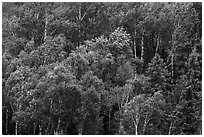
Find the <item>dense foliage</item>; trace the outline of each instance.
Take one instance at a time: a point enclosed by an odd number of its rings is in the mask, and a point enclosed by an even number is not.
[[[39,135],[80,134],[127,135],[131,134],[142,135],[146,134],[151,135],[156,134],[161,135],[202,134],[202,91],[201,87],[202,75],[202,45],[201,41],[202,33],[202,3],[84,3],[41,3],[29,2],[25,3],[10,2],[2,4],[2,120],[2,128],[3,134],[32,134]]]

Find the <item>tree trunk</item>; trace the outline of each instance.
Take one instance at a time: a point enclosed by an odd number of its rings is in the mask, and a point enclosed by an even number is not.
[[[136,47],[136,29],[134,32],[133,45],[134,50],[134,54],[135,60],[137,58]]]
[[[157,37],[156,43],[155,56],[157,52],[158,52],[160,44],[160,36],[159,33]]]
[[[42,135],[42,127],[39,123],[39,135]]]
[[[171,56],[171,83],[174,83],[174,57],[176,46],[176,34],[173,34],[172,36],[172,40],[173,44],[172,42]],[[174,33],[175,33],[175,32],[174,31]]]
[[[47,37],[47,31],[48,19],[48,15],[46,7],[45,10],[45,21],[44,34],[44,43]]]
[[[171,135],[171,131],[173,124],[173,122],[171,122],[170,125],[168,135]]]
[[[135,119],[133,115],[131,116],[135,129],[135,135],[138,135],[138,128],[139,118],[137,118]]]
[[[83,20],[87,13],[86,11],[82,16],[82,6],[80,2],[79,7],[77,21],[78,19],[77,23],[78,21],[77,27],[78,25],[78,39],[77,43],[79,47],[81,43],[81,37],[82,39],[81,32],[82,34],[81,27],[82,27],[81,24],[82,20]]]
[[[57,128],[57,133],[60,133],[60,128],[61,122],[61,118],[59,116]]]
[[[15,127],[15,135],[18,135],[18,122],[16,122]]]
[[[145,133],[146,128],[148,121],[149,123],[148,116],[150,114],[146,114],[145,120],[143,128],[143,136]]]
[[[134,47],[134,51],[135,61],[137,59],[136,50],[136,44],[132,46],[134,46],[133,49]],[[137,69],[135,69],[135,78],[136,80]]]
[[[122,108],[121,110],[122,106],[122,105],[118,103],[116,104],[118,104],[119,112],[119,121],[120,125],[119,128],[119,132],[122,132],[122,135],[124,131],[121,119],[122,113]]]
[[[137,129],[138,127],[139,126],[135,125],[135,135],[138,135]]]
[[[109,109],[109,136],[110,134],[110,107]]]
[[[137,59],[137,53],[136,40],[136,29],[134,30],[133,39],[133,52],[135,60]],[[134,75],[136,76],[134,76],[136,80],[137,68],[135,68],[135,74]]]
[[[83,131],[83,126],[82,124],[79,128],[79,132],[78,135],[82,135]]]
[[[5,126],[6,130],[6,132],[5,130],[7,136],[8,134],[8,109],[6,109],[6,128]]]
[[[171,82],[173,85],[174,81],[174,46],[172,51],[171,55],[172,53],[171,58]]]
[[[34,136],[36,134],[35,130],[36,132],[36,123],[34,123],[34,127],[33,134]]]
[[[80,46],[81,32],[81,24],[80,26],[81,22],[81,17],[82,19],[81,14],[81,5],[80,3],[78,14],[78,43],[77,41],[78,46]]]
[[[141,60],[144,61],[144,34],[142,34],[141,43]]]
[[[135,60],[137,58],[136,51],[136,45],[134,45],[134,54]]]
[[[134,120],[133,120],[135,128],[135,135],[138,135],[138,130],[137,132],[138,128],[138,123]]]

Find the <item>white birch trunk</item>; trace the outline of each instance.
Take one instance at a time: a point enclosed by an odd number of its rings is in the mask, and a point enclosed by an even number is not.
[[[143,135],[144,135],[146,128],[147,124],[149,121],[148,117],[149,115],[150,114],[146,114],[145,121],[143,127]]]
[[[58,122],[57,131],[59,134],[60,130],[61,118],[59,117]]]
[[[173,126],[173,122],[171,122],[170,125],[168,135],[171,135],[171,130]]]
[[[39,135],[42,135],[42,127],[39,123]]]
[[[174,49],[172,50],[172,53],[171,53],[172,55],[171,55],[171,77],[172,77],[171,83],[173,83],[174,82]],[[174,48],[174,47],[173,47]]]
[[[136,47],[137,49],[136,44],[136,29],[134,32],[134,42],[133,40],[134,51],[135,55],[134,53],[135,59],[137,58]]]
[[[36,129],[36,123],[34,123],[34,128],[33,135],[37,134],[35,133]]]
[[[8,133],[8,109],[6,109],[6,136]]]
[[[48,16],[47,9],[45,9],[45,21],[44,34],[44,43],[47,37],[47,30],[48,20]]]
[[[139,119],[140,119],[137,115],[135,119],[133,115],[130,117],[132,118],[135,129],[135,135],[138,135],[138,127]]]
[[[142,33],[141,44],[141,60],[144,61],[144,35]]]
[[[135,135],[138,135],[138,124],[137,120],[135,120],[137,121],[133,120],[135,129]]]
[[[16,122],[15,127],[15,135],[18,135],[18,122]]]

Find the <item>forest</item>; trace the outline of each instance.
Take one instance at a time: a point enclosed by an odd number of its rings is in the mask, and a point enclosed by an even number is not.
[[[74,2],[2,2],[2,135],[9,135],[202,135],[202,130],[202,14],[202,2],[196,2]]]

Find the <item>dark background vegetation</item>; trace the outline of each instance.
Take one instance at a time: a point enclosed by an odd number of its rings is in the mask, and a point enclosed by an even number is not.
[[[116,135],[135,134],[139,135],[146,134],[152,135],[156,134],[161,135],[202,134],[202,92],[201,87],[202,75],[201,71],[202,61],[202,45],[201,41],[202,31],[202,3],[84,3],[37,3],[33,2],[23,3],[2,3],[2,120],[2,134],[35,134],[39,135],[62,134],[91,134]]]

